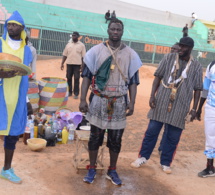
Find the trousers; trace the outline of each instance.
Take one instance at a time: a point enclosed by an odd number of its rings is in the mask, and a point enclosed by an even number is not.
[[[177,127],[173,126],[169,124],[165,124],[165,127],[167,131],[166,138],[164,141],[163,146],[162,152],[160,158],[160,164],[163,165],[170,166],[174,157],[177,146],[180,140],[180,137],[183,130]],[[139,154],[140,157],[144,157],[148,160],[150,157],[156,144],[160,131],[164,123],[158,121],[152,120],[150,120],[147,130],[146,129],[145,135],[143,139],[141,148]]]
[[[19,136],[13,136],[7,135],[9,136],[4,136],[4,148],[11,150],[15,150],[15,146],[18,140],[19,140]]]
[[[74,93],[75,96],[78,96],[79,94],[80,87],[79,89],[80,81],[80,71],[81,65],[79,65],[67,64],[67,74],[66,74],[68,86],[69,88],[69,93]],[[72,79],[74,75],[74,88],[73,90]]]

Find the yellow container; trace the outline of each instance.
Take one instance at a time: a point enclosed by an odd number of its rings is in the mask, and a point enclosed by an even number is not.
[[[34,138],[37,138],[38,136],[38,126],[34,126]]]
[[[66,144],[68,142],[68,138],[69,134],[66,127],[65,126],[62,132],[62,144]]]

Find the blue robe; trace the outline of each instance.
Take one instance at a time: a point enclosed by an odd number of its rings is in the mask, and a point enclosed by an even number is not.
[[[22,76],[19,89],[19,96],[15,111],[13,117],[9,133],[9,135],[16,136],[24,133],[25,127],[26,127],[27,113],[27,106],[26,99],[28,88],[28,76]],[[4,97],[3,87],[0,86],[0,131],[2,130],[6,130],[8,122],[7,123],[8,118],[7,113],[7,109]],[[25,45],[24,50],[24,56],[23,63],[28,66],[32,60],[32,54],[29,47]],[[0,53],[2,53],[2,42],[0,39]],[[0,84],[1,85],[3,85],[4,79],[1,79]]]

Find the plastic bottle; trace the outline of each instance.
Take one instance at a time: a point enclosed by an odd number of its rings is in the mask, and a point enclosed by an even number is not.
[[[30,134],[29,121],[27,121],[25,131],[23,137],[23,141],[26,146],[27,144],[27,139],[31,138],[30,137]]]
[[[45,137],[49,137],[50,136],[52,132],[50,124],[49,123],[46,127],[45,132]]]
[[[57,120],[54,120],[52,127],[52,133],[58,134],[57,133],[57,131],[59,127],[58,128],[58,124]]]
[[[43,132],[43,125],[41,120],[40,123],[38,125],[38,136],[39,138],[42,137],[44,133]]]
[[[38,126],[34,126],[34,138],[37,138],[38,136]]]
[[[49,123],[51,128],[52,128],[53,122],[52,116],[49,120],[48,125]]]
[[[57,142],[58,144],[62,144],[62,130],[59,130],[57,134]]]
[[[56,117],[54,113],[52,115],[52,121],[55,121],[56,119]]]
[[[66,127],[64,127],[62,131],[62,144],[66,144],[68,141],[68,137],[69,135]]]
[[[26,128],[25,127],[25,132],[28,131],[30,131],[30,121],[31,120],[27,119]]]
[[[29,123],[30,134],[30,138],[34,138],[34,124],[32,120],[30,120]]]
[[[74,124],[72,122],[69,126],[69,135],[68,139],[70,143],[72,140],[74,140],[74,136],[75,130],[76,129]]]
[[[23,136],[23,141],[26,146],[27,144],[27,139],[30,139],[30,131],[26,131]]]

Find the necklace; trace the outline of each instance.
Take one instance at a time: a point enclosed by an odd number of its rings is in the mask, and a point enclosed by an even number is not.
[[[122,46],[122,42],[121,41],[119,47],[116,48],[110,45],[108,40],[107,39],[106,43],[111,49],[112,50],[118,51],[121,47]]]
[[[171,83],[170,82],[168,86],[164,84],[163,78],[161,82],[164,87],[167,88],[171,89],[171,93],[170,94],[168,108],[168,112],[170,112],[172,108],[174,100],[175,100],[177,91],[178,89],[182,84],[185,78],[181,75],[179,78],[179,79],[176,80],[176,73],[179,68],[179,57],[177,53],[176,58],[174,65],[174,69],[172,73],[173,77],[173,81]],[[186,75],[188,71],[191,63],[192,58],[193,59],[191,55],[190,58],[186,66],[184,71],[186,71]],[[177,85],[176,81],[178,81],[179,84]],[[171,73],[170,74],[171,76]]]

